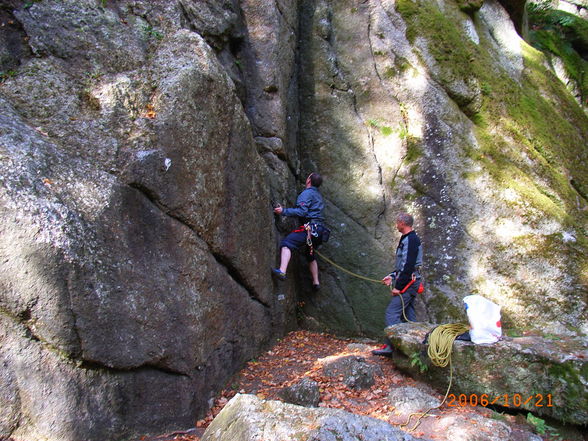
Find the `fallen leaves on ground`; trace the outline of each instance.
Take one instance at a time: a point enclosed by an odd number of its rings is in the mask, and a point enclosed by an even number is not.
[[[220,392],[206,416],[195,423],[196,432],[189,434],[175,434],[175,437],[151,438],[145,441],[198,441],[203,432],[233,396],[238,393],[255,395],[261,399],[282,401],[279,392],[284,388],[292,385],[306,377],[318,382],[320,393],[320,407],[341,409],[355,414],[378,418],[405,430],[414,427],[419,415],[413,416],[408,427],[404,426],[407,422],[409,416],[398,413],[388,397],[391,388],[402,386],[418,386],[418,382],[397,370],[390,358],[371,355],[371,351],[379,346],[376,342],[368,341],[358,345],[358,341],[334,337],[328,334],[305,331],[294,331],[278,341],[276,345],[257,359],[249,361],[243,369],[233,377],[224,390]],[[342,382],[343,377],[327,377],[322,370],[324,361],[351,355],[364,357],[368,363],[378,365],[382,371],[382,375],[375,375],[375,384],[368,389],[360,390],[351,389]],[[411,432],[413,436],[435,439],[445,439],[444,433],[440,436],[438,423],[444,418],[453,416],[463,418],[467,415],[489,417],[493,415],[490,409],[479,407],[448,407],[444,404],[440,409],[436,409],[420,420],[417,431]],[[463,430],[481,430],[471,422]],[[441,401],[444,395],[428,391]],[[514,417],[506,416],[508,423],[515,423]],[[353,349],[347,348],[351,343],[355,343]]]

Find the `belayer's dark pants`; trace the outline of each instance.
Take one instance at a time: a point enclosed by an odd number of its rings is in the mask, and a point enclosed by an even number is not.
[[[385,312],[385,326],[387,327],[402,322],[406,322],[405,316],[410,321],[416,321],[416,316],[414,304],[417,294],[418,287],[420,283],[420,279],[417,279],[407,290],[404,294],[393,296],[390,301]],[[404,315],[403,314],[403,306],[400,297],[401,295],[404,302]],[[386,338],[386,343],[391,346],[391,342]]]
[[[415,298],[416,298],[419,281],[417,281],[410,286],[404,294],[393,296],[388,305],[385,314],[385,323],[386,327],[406,321],[403,315],[403,305],[400,297],[401,295],[404,302],[404,314],[409,321],[416,321],[416,315],[414,305]]]

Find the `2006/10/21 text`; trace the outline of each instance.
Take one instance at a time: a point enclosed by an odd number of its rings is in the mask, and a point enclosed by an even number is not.
[[[536,407],[553,407],[552,400],[552,394],[540,394],[524,395],[516,393],[517,394],[505,394],[494,396],[486,394],[479,395],[474,393],[469,395],[463,394],[456,395],[450,393],[447,398],[449,407],[483,406],[496,405],[506,407],[520,407],[529,405]]]

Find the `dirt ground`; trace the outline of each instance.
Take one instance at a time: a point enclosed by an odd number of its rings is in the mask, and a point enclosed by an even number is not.
[[[458,432],[461,439],[501,439],[495,431],[507,425],[511,429],[507,439],[514,441],[525,441],[531,438],[533,433],[540,433],[542,439],[548,441],[582,441],[586,439],[576,428],[565,435],[560,427],[556,432],[550,427],[535,427],[527,421],[525,414],[514,415],[484,407],[460,406],[454,401],[451,407],[448,400],[440,408],[431,410],[428,415],[418,421],[415,415],[408,421],[409,416],[398,412],[387,396],[393,387],[412,386],[419,387],[442,402],[444,395],[398,371],[389,358],[371,355],[371,350],[380,346],[377,342],[337,338],[327,334],[304,331],[295,331],[283,338],[271,349],[255,360],[250,361],[239,373],[235,375],[216,399],[214,405],[205,418],[196,422],[193,430],[162,435],[157,437],[142,437],[141,441],[199,441],[206,428],[229,400],[237,393],[256,394],[260,399],[281,400],[278,394],[281,389],[291,385],[306,377],[316,381],[320,387],[320,407],[336,408],[357,414],[378,418],[409,432],[414,436],[435,440],[456,439],[454,433]],[[379,365],[383,374],[376,376],[374,386],[364,390],[355,390],[348,387],[339,379],[326,377],[321,370],[325,361],[351,355],[364,357],[367,363]]]

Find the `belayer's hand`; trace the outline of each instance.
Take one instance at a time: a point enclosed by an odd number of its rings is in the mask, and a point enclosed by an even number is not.
[[[392,277],[389,275],[382,279],[382,283],[386,285],[386,286],[390,286],[390,285],[392,281]]]
[[[274,213],[277,214],[281,215],[283,211],[283,209],[281,205],[279,205],[274,208]]]
[[[401,291],[395,288],[392,291],[391,289],[391,294],[394,296],[400,295],[401,293]]]

